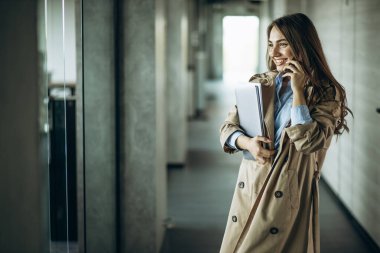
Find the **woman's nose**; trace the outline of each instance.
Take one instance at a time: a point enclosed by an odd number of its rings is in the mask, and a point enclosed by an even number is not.
[[[278,46],[273,46],[272,50],[271,51],[271,56],[274,57],[281,55],[279,51],[279,50]]]

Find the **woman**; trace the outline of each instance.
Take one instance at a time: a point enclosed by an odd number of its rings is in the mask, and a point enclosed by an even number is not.
[[[346,95],[344,89],[333,76],[326,61],[315,27],[306,15],[299,13],[282,17],[273,21],[267,29],[268,43],[267,56],[268,72],[253,76],[249,81],[261,82],[263,87],[264,118],[267,136],[256,136],[252,138],[245,135],[239,124],[238,112],[235,105],[222,126],[220,140],[225,152],[232,153],[242,150],[250,152],[256,160],[243,159],[241,165],[220,252],[227,253],[237,252],[272,253],[278,252],[289,253],[320,252],[318,213],[318,182],[325,155],[334,134],[339,135],[348,129],[345,118],[350,111],[346,104]],[[263,148],[265,142],[270,149]]]

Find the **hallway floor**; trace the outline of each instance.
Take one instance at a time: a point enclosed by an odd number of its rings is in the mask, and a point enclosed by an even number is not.
[[[206,118],[202,120],[194,120],[190,122],[188,134],[188,160],[186,168],[169,170],[168,199],[168,214],[171,219],[171,226],[167,231],[162,253],[215,253],[219,250],[236,181],[239,166],[241,158],[241,154],[230,155],[223,152],[219,142],[219,128],[234,102],[233,86],[216,81],[207,83],[207,105]],[[333,199],[326,189],[326,185],[321,183],[320,209],[321,241],[321,253],[364,253],[375,252],[370,250],[363,239],[350,223],[348,218]]]

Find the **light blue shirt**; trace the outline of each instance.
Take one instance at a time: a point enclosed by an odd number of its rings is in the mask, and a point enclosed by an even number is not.
[[[280,142],[281,134],[283,130],[288,124],[290,120],[292,126],[299,124],[305,124],[313,122],[308,108],[306,105],[301,105],[292,107],[293,97],[293,93],[291,88],[291,84],[289,81],[284,91],[280,95],[280,91],[282,86],[282,77],[278,74],[275,79],[275,98],[274,119],[275,141],[275,150],[277,151],[279,147]],[[226,141],[227,145],[232,148],[237,149],[236,144],[236,139],[244,133],[240,131],[235,131]]]

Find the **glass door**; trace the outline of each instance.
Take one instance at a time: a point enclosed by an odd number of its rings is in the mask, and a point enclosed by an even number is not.
[[[77,174],[82,171],[81,164],[82,146],[79,140],[83,128],[80,126],[82,114],[79,110],[78,101],[78,95],[81,86],[80,79],[81,68],[78,63],[81,47],[81,15],[81,0],[44,0],[44,7],[46,58],[46,66],[47,76],[45,86],[47,95],[44,100],[48,113],[46,120],[45,129],[48,133],[49,138],[48,145],[49,173],[49,235],[50,239],[49,248],[51,253],[66,252],[79,252],[78,239],[78,198],[78,179]]]

